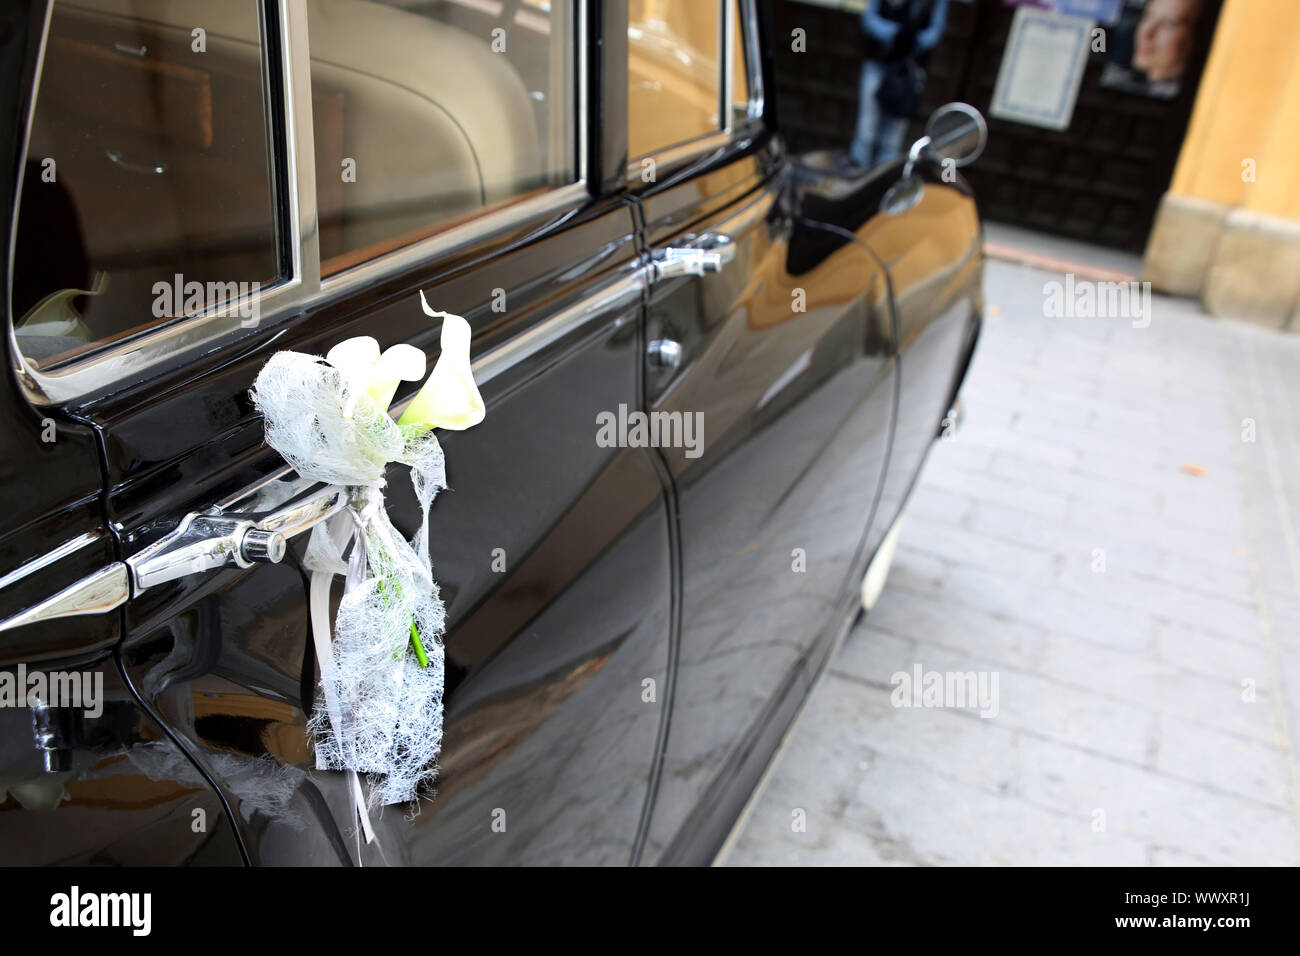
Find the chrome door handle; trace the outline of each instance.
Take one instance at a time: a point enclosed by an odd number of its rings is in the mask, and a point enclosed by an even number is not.
[[[174,531],[127,560],[131,569],[134,592],[138,594],[147,588],[191,574],[226,567],[248,568],[257,563],[279,563],[285,556],[289,539],[302,533],[345,508],[348,500],[346,490],[337,486],[323,486],[304,499],[271,511],[258,513],[225,512],[215,509],[209,513],[192,513],[185,516]]]
[[[128,560],[136,593],[158,584],[191,574],[231,566],[246,568],[257,562],[276,563],[283,559],[288,544],[282,533],[256,529],[251,522],[234,517],[190,513],[175,530]]]
[[[347,490],[337,486],[315,486],[311,494],[265,512],[214,509],[186,515],[172,532],[124,561],[114,563],[66,587],[54,595],[0,621],[0,632],[21,626],[66,617],[109,612],[153,586],[191,574],[226,567],[248,568],[258,563],[278,563],[286,556],[288,541],[344,509],[348,502]],[[32,567],[44,566],[39,558]]]
[[[735,244],[729,236],[715,233],[706,233],[689,241],[688,245],[668,247],[653,252],[650,265],[655,280],[677,276],[699,276],[720,271],[724,265],[733,261],[736,254]]]

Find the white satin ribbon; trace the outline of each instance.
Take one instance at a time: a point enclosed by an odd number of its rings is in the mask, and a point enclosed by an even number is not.
[[[337,734],[342,726],[340,705],[332,690],[333,658],[330,613],[330,589],[335,572],[331,570],[314,570],[311,575],[310,594],[310,612],[314,645],[321,672],[327,711]],[[347,536],[352,537],[353,549],[349,560],[345,582],[345,590],[353,588],[364,579],[366,571],[366,549],[364,527],[369,513],[383,504],[382,495],[375,493],[360,514],[352,507],[330,519],[327,531],[339,546],[340,554],[347,544]],[[373,843],[375,836],[358,773],[354,770],[347,770],[349,798],[352,811],[360,826],[357,847],[360,864],[360,834],[364,834],[366,845]],[[329,769],[318,756],[317,769]]]

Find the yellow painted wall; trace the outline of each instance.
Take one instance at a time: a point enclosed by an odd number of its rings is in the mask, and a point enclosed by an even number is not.
[[[1225,0],[1189,127],[1170,188],[1173,193],[1300,220],[1300,0]],[[1255,159],[1255,182],[1243,181],[1243,160]]]

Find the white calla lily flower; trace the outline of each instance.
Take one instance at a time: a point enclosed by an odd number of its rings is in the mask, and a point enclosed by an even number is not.
[[[441,353],[427,381],[399,419],[399,425],[464,430],[482,422],[485,416],[485,407],[473,377],[470,359],[471,328],[462,316],[431,310],[421,290],[421,303],[426,314],[443,321],[440,340]]]
[[[391,403],[400,381],[418,381],[423,378],[426,370],[426,358],[421,350],[411,345],[402,343],[391,346],[384,352],[372,368],[368,393],[380,408],[386,411]]]
[[[426,363],[423,353],[413,346],[406,344],[394,345],[381,354],[378,342],[371,336],[357,336],[342,341],[329,350],[325,358],[348,382],[353,404],[361,394],[368,394],[381,411],[386,411],[401,380],[417,381],[424,375]]]

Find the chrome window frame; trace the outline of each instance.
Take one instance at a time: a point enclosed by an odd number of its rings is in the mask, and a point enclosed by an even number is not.
[[[269,78],[271,41],[277,42],[283,70],[279,78],[284,100],[285,140],[271,143],[277,177],[282,160],[287,180],[288,222],[276,223],[288,231],[289,249],[288,276],[257,294],[258,317],[253,327],[242,326],[219,306],[137,335],[56,369],[40,370],[21,354],[9,301],[5,303],[12,370],[25,398],[35,406],[66,404],[139,379],[151,369],[191,349],[220,340],[223,348],[240,340],[238,330],[272,326],[312,305],[479,244],[485,239],[549,215],[553,217],[577,209],[591,198],[588,175],[589,62],[587,29],[589,0],[572,0],[571,11],[577,66],[570,103],[575,106],[574,181],[473,219],[325,278],[321,276],[306,0],[275,0],[280,26],[278,39],[269,37],[266,7],[260,18],[263,77]],[[11,287],[22,181],[55,1],[46,7],[36,65],[36,75],[25,121],[14,212],[10,224],[10,256],[6,266]]]
[[[730,145],[736,135],[762,116],[764,102],[757,30],[757,0],[721,0],[721,24],[722,36],[721,49],[720,116],[723,122],[718,130],[679,144],[673,144],[647,154],[629,159],[626,171],[626,183],[633,188],[646,188],[650,185],[639,182],[643,163],[648,159],[653,161],[658,174],[679,168],[697,159]],[[745,124],[735,126],[733,114],[733,77],[735,57],[735,18],[738,11],[741,15],[741,37],[749,87],[749,93]]]
[[[744,47],[748,86],[747,122],[751,122],[762,119],[765,103],[761,56],[761,45],[758,29],[758,19],[757,0],[737,0],[738,7],[742,10],[741,29],[741,37]]]

